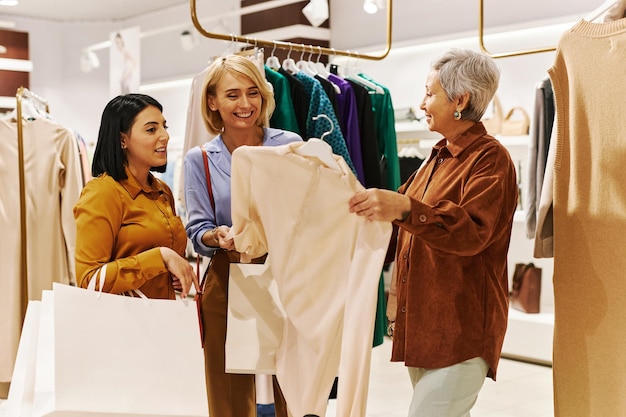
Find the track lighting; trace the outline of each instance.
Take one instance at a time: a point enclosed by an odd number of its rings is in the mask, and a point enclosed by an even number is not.
[[[88,73],[95,69],[100,68],[100,61],[98,57],[94,51],[90,50],[85,50],[81,53],[80,66],[82,72]]]
[[[369,14],[373,14],[377,13],[379,9],[384,9],[385,7],[385,0],[364,0],[363,7],[364,11]]]
[[[197,39],[196,38],[192,32],[188,30],[185,30],[181,33],[180,38],[181,46],[184,51],[191,51],[195,48],[198,43]]]
[[[329,18],[329,9],[328,0],[310,0],[310,2],[303,8],[302,12],[305,16],[312,26],[317,27],[321,25],[325,21]]]

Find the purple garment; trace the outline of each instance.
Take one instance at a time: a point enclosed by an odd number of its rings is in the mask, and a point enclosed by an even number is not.
[[[342,94],[337,94],[338,112],[337,116],[343,129],[343,134],[348,150],[356,171],[356,175],[361,184],[365,185],[365,178],[361,145],[358,112],[356,98],[352,85],[347,81],[336,75],[330,73],[328,80],[340,88]]]

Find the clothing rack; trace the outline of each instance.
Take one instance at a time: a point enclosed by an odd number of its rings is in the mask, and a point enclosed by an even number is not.
[[[299,44],[282,41],[273,41],[257,39],[229,34],[222,34],[209,32],[203,28],[197,17],[196,6],[197,0],[190,0],[190,9],[192,22],[200,34],[209,38],[235,42],[247,43],[256,46],[263,46],[269,48],[276,48],[285,50],[302,52],[304,53],[315,52],[319,54],[345,56],[370,60],[382,60],[388,55],[391,49],[392,29],[392,6],[393,0],[387,0],[386,9],[386,47],[382,54],[378,55],[360,54],[356,52],[338,50],[334,48],[330,48],[312,45]]]
[[[484,0],[479,0],[479,45],[481,50],[493,58],[499,58],[519,56],[540,53],[555,51],[556,50],[556,46],[540,48],[508,52],[492,54],[486,48],[484,44]],[[616,0],[607,0],[601,5],[584,18],[587,20],[593,21],[606,12],[616,3]]]
[[[27,250],[27,220],[24,161],[23,128],[23,103],[24,99],[31,100],[35,105],[43,107],[47,114],[49,111],[48,102],[44,99],[26,88],[22,86],[17,89],[16,96],[17,134],[18,156],[19,189],[20,209],[20,230],[21,238],[20,243],[21,255],[21,287],[20,291],[22,315],[22,324],[24,319],[29,299],[28,290],[28,273]]]

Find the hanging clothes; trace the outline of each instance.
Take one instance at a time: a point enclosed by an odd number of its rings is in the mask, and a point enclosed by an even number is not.
[[[375,126],[377,133],[379,150],[379,154],[384,156],[383,174],[387,179],[382,181],[384,187],[391,190],[396,190],[401,186],[397,145],[397,137],[395,129],[395,121],[394,110],[390,91],[385,87],[366,75],[361,73],[359,76],[383,88],[384,94],[372,94],[370,95],[375,111]]]
[[[626,79],[623,75],[626,64],[626,18],[601,24],[581,20],[561,36],[553,65],[548,71],[553,86],[557,117],[554,150],[554,165],[547,170],[543,186],[553,188],[554,252],[554,292],[555,314],[553,366],[554,381],[555,417],[597,417],[626,415],[626,349],[626,333],[624,317],[626,313],[624,275],[626,260],[623,251],[626,241],[625,227],[626,185],[623,174],[626,157],[626,120],[622,113],[622,96],[616,93],[626,88]]]
[[[526,194],[523,199],[526,216],[526,234],[529,239],[534,238],[536,229],[536,223],[539,201],[544,179],[551,134],[553,129],[555,113],[553,89],[549,77],[539,83],[536,88],[535,95],[535,104],[533,121],[533,125],[530,134],[530,141],[528,155],[528,163],[526,183],[529,185],[526,188]]]
[[[383,188],[380,167],[380,160],[381,156],[378,150],[378,144],[377,131],[375,127],[373,104],[372,103],[369,92],[366,88],[351,80],[347,80],[352,87],[355,95],[356,108],[359,125],[360,140],[364,174],[364,185],[368,188]]]
[[[285,77],[289,83],[291,91],[291,95],[295,114],[301,137],[305,138],[306,136],[307,119],[308,115],[309,101],[304,87],[301,81],[282,67],[279,67],[278,72]]]
[[[272,84],[276,106],[275,110],[270,119],[270,127],[294,132],[302,136],[298,123],[291,94],[291,88],[289,82],[285,76],[279,72],[272,69],[266,65],[265,70],[266,79]]]
[[[72,210],[80,195],[82,184],[81,164],[77,141],[72,131],[48,119],[23,120],[23,139],[26,207],[20,207],[17,137],[17,122],[13,120],[0,120],[0,227],[3,235],[0,244],[3,262],[3,273],[0,279],[0,366],[0,383],[11,380],[21,330],[22,318],[21,293],[22,289],[21,250],[21,209],[26,211],[28,300],[41,300],[42,290],[51,290],[53,282],[72,284],[76,283],[74,257],[76,234]]]
[[[293,74],[304,86],[308,101],[308,112],[306,130],[304,138],[321,138],[325,132],[329,131],[328,121],[322,118],[315,120],[313,118],[321,114],[325,114],[331,119],[333,131],[328,135],[324,135],[324,140],[332,146],[333,153],[342,156],[353,172],[356,172],[355,168],[348,151],[347,146],[339,125],[333,106],[325,92],[319,81],[312,77],[307,75],[301,71]]]
[[[276,374],[291,413],[296,417],[310,414],[324,416],[334,377],[339,376],[339,395],[336,415],[340,417],[360,417],[365,415],[367,400],[371,346],[379,272],[382,267],[391,233],[391,223],[371,221],[347,212],[348,201],[356,191],[364,189],[342,158],[330,153],[339,166],[338,170],[327,168],[317,157],[299,154],[310,143],[300,142],[276,147],[241,147],[234,151],[232,161],[232,231],[237,250],[253,257],[268,253],[268,262],[278,285],[278,293],[286,315],[283,338],[276,354]],[[331,234],[337,238],[327,239]]]
[[[353,87],[349,82],[338,76],[330,73],[327,80],[339,87],[341,93],[337,95],[337,106],[338,110],[337,115],[346,144],[356,170],[357,177],[362,184],[365,184],[365,177],[363,159],[361,148],[361,135],[359,127],[358,112],[355,93]]]

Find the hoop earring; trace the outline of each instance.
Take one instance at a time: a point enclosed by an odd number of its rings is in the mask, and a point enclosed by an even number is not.
[[[454,120],[458,120],[457,121],[461,119],[462,118],[462,114],[458,110],[454,112],[453,117],[454,115]]]

